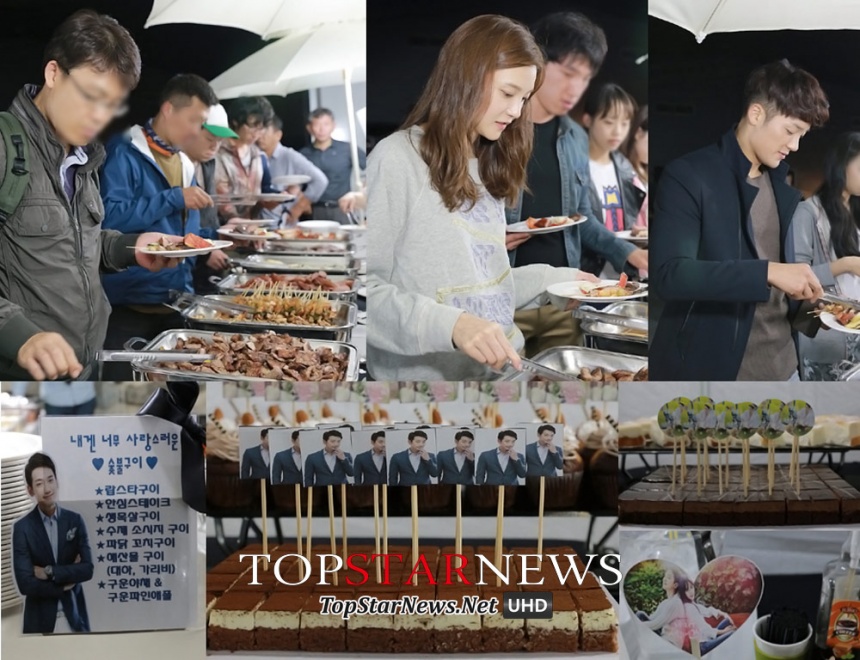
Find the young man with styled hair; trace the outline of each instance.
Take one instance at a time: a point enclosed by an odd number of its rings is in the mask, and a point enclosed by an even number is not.
[[[141,228],[126,235],[103,228],[104,207],[100,198],[98,173],[106,154],[96,138],[112,119],[125,113],[128,95],[138,84],[141,66],[139,49],[128,32],[113,18],[84,9],[65,20],[52,35],[44,54],[44,83],[23,87],[0,122],[0,241],[4,247],[0,265],[0,379],[10,381],[66,378],[89,379],[96,376],[92,369],[105,338],[110,308],[100,281],[100,272],[118,272],[135,265],[153,271],[177,264],[177,260],[151,256],[132,249],[159,240],[164,234]]]
[[[799,148],[801,138],[813,128],[823,125],[829,117],[829,102],[815,77],[784,60],[762,66],[751,73],[744,89],[743,113],[738,123],[716,143],[675,160],[666,167],[657,189],[655,214],[651,229],[652,290],[664,308],[652,321],[653,336],[650,351],[650,376],[652,380],[753,380],[782,381],[798,379],[798,363],[791,319],[798,317],[799,301],[816,301],[824,291],[809,265],[792,263],[794,250],[790,222],[802,195],[786,183],[786,157]]]

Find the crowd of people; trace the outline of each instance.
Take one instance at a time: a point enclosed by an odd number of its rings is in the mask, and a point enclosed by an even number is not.
[[[283,126],[266,97],[242,97],[223,107],[209,83],[195,74],[181,73],[167,81],[151,119],[110,138],[104,148],[97,139],[110,122],[126,113],[129,94],[137,87],[141,73],[141,55],[130,33],[111,17],[84,10],[73,15],[57,28],[44,54],[44,83],[23,87],[7,112],[0,114],[0,173],[7,173],[0,186],[0,227],[4,256],[0,263],[0,379],[98,378],[97,357],[101,348],[120,349],[131,337],[155,338],[161,331],[183,327],[179,314],[166,306],[178,292],[212,293],[211,276],[228,268],[228,255],[221,251],[186,260],[152,255],[138,250],[167,236],[174,241],[190,233],[213,240],[219,228],[239,225],[250,218],[265,218],[287,226],[304,217],[324,217],[346,222],[346,212],[363,203],[363,195],[350,190],[352,170],[348,144],[332,139],[335,123],[331,111],[318,107],[308,118],[307,128],[312,144],[299,152],[281,144]],[[264,193],[284,192],[272,180],[287,175],[306,175],[308,183],[285,190],[295,196],[289,203],[252,200]],[[106,379],[131,380],[130,365],[107,364],[102,375]],[[248,195],[251,203],[215,203],[213,195]]]
[[[488,379],[507,362],[520,367],[520,352],[530,356],[554,346],[579,344],[579,324],[569,311],[550,304],[545,292],[552,283],[593,279],[606,272],[645,276],[649,252],[617,234],[636,225],[647,226],[647,114],[617,85],[604,84],[592,90],[581,125],[570,116],[603,64],[608,48],[604,31],[581,13],[563,12],[543,17],[530,28],[504,16],[481,16],[465,22],[446,41],[425,89],[399,131],[381,141],[370,155],[368,170],[368,213],[374,218],[369,230],[368,279],[368,364],[374,378],[395,380]],[[585,221],[553,233],[506,232],[506,226],[531,218],[584,215]]]

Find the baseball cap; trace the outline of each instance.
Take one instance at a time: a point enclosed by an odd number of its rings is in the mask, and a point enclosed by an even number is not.
[[[225,109],[221,104],[217,104],[210,107],[208,119],[202,126],[218,138],[236,138],[240,137],[229,127],[228,117]]]

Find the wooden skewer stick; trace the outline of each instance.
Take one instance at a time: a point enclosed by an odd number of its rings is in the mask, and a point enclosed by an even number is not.
[[[505,486],[501,485],[498,488],[498,501],[496,527],[495,552],[494,562],[497,568],[501,570],[502,547],[503,527],[505,496]],[[497,574],[496,581],[496,586],[501,586],[501,577]]]
[[[337,555],[334,515],[334,496],[333,485],[328,485],[327,488],[329,511],[330,550],[332,555]],[[333,576],[333,584],[338,587],[338,575],[336,571]]]
[[[774,486],[775,466],[775,456],[774,441],[770,439],[768,446],[768,467],[767,471],[768,477],[768,489],[769,495],[772,495]]]
[[[745,499],[749,494],[749,486],[751,473],[750,468],[750,440],[746,437],[743,441],[743,471],[744,491]]]
[[[542,556],[543,552],[544,520],[545,498],[545,491],[546,477],[541,475],[539,485],[539,500],[538,523],[537,548],[537,554]]]
[[[462,561],[459,555],[462,555],[462,485],[458,483],[455,488],[456,506],[455,531],[455,551],[458,556],[457,559],[457,568],[462,568]],[[462,583],[462,578],[458,572],[457,578]]]
[[[704,456],[705,470],[703,478],[703,482],[706,486],[708,484],[710,476],[710,468],[709,445],[706,443],[704,447]]]
[[[380,540],[379,513],[379,487],[378,483],[373,485],[374,526],[375,554],[381,555]],[[381,572],[381,557],[377,557],[375,562],[376,566],[376,576],[377,584],[381,583],[382,579]]]
[[[700,443],[696,443],[696,448],[697,474],[697,494],[701,496],[703,481],[703,449]]]
[[[295,498],[296,523],[297,555],[303,556],[302,529],[301,502],[301,485],[297,482],[294,486]],[[304,562],[298,562],[300,580],[304,580]]]
[[[682,437],[681,454],[681,483],[684,484],[686,483],[687,474],[686,455],[686,451],[687,437]]]
[[[268,532],[267,509],[267,503],[266,482],[265,478],[260,480],[262,516],[263,554],[268,554]],[[269,565],[269,561],[264,558],[263,563],[264,570],[268,572]]]
[[[799,447],[800,437],[795,435],[793,439],[794,441],[793,445],[794,459],[794,475],[796,482],[796,491],[799,496],[801,491],[800,468],[800,456]]]
[[[388,497],[387,484],[382,484],[382,515],[383,533],[382,537],[383,543],[383,554],[388,555]]]
[[[673,438],[673,455],[672,474],[671,491],[674,496],[676,484],[677,458],[678,442],[679,438],[677,436]]]
[[[307,488],[307,530],[306,555],[309,565],[312,558],[311,554],[312,544],[312,522],[313,500],[313,487],[311,486]]]
[[[347,484],[341,484],[341,503],[342,525],[342,557],[344,568],[347,564],[348,551],[347,532]]]
[[[418,530],[418,490],[417,485],[411,486],[412,529],[412,559],[413,565],[417,561],[419,553]],[[413,585],[417,585],[417,571],[413,576],[412,583]]]

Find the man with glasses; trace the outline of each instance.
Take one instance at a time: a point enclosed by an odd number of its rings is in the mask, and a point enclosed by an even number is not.
[[[196,184],[194,163],[181,150],[199,135],[209,115],[210,107],[218,103],[217,97],[205,79],[193,74],[179,74],[170,79],[162,92],[158,113],[142,126],[134,126],[109,142],[107,158],[102,174],[102,196],[105,207],[105,226],[126,233],[145,231],[161,231],[181,235],[193,233],[209,238],[217,238],[215,228],[201,229],[199,210],[213,204],[211,197]],[[110,349],[121,349],[131,337],[153,339],[161,332],[183,326],[183,320],[178,312],[164,305],[172,300],[174,291],[193,292],[192,275],[194,259],[188,259],[173,271],[150,273],[140,268],[131,268],[122,273],[103,275],[103,281],[108,298],[113,306],[105,346]],[[108,363],[104,369],[104,378],[111,380],[131,380],[131,366],[127,363]]]
[[[276,191],[271,186],[267,160],[257,143],[274,117],[274,111],[270,102],[265,97],[239,97],[228,108],[230,127],[239,138],[225,140],[216,157],[215,181],[217,195],[242,194],[252,196]],[[222,223],[237,218],[257,218],[263,209],[273,209],[280,205],[276,201],[257,204],[225,204],[217,206]]]
[[[130,248],[159,240],[164,234],[143,230],[127,235],[101,228],[104,210],[99,194],[98,169],[104,160],[104,148],[94,141],[110,120],[124,112],[127,95],[138,85],[141,64],[139,50],[128,32],[111,17],[81,10],[58,27],[47,46],[44,59],[44,85],[26,85],[14,100],[1,130],[6,136],[0,143],[0,178],[17,177],[26,184],[21,197],[12,202],[3,195],[0,219],[0,380],[91,378],[97,351],[102,348],[110,311],[99,277],[100,271],[115,272],[135,265],[154,272],[178,262],[174,259],[146,255]],[[16,146],[16,153],[7,153],[6,138]]]

